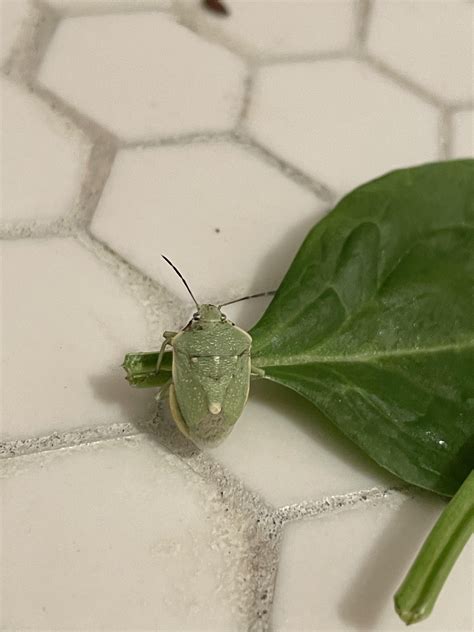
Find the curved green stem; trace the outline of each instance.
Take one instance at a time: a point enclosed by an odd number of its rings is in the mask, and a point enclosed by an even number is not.
[[[407,624],[415,623],[428,617],[432,610],[439,594],[458,556],[474,531],[474,469],[461,486],[442,513],[426,540],[405,579],[394,597],[395,609],[402,620]]]

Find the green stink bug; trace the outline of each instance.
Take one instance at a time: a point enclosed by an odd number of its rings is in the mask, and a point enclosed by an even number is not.
[[[179,332],[165,331],[163,343],[159,353],[129,354],[125,357],[124,365],[128,381],[135,386],[152,386],[161,384],[160,398],[168,397],[170,409],[174,420],[180,431],[199,446],[215,446],[228,435],[242,412],[248,397],[251,375],[263,377],[264,371],[251,367],[251,335],[231,322],[221,310],[223,306],[238,301],[232,301],[223,305],[198,304],[186,281],[179,271],[167,258],[162,256],[182,280],[196,306],[196,311],[185,327]],[[172,350],[171,378],[163,383],[160,374],[168,345]],[[263,293],[243,298],[251,298],[273,293]]]

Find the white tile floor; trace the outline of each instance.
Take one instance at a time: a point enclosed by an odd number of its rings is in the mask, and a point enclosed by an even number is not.
[[[204,40],[177,23],[170,15],[161,12],[147,13],[135,13],[78,17],[62,20],[53,37],[38,74],[38,81],[125,141],[147,140],[165,135],[204,131],[218,131],[231,129],[237,118],[243,94],[245,67],[243,61],[228,51]],[[163,98],[163,94],[173,94],[173,100]],[[193,107],[178,107],[185,102]]]
[[[2,314],[6,330],[3,352],[4,369],[1,438],[6,439],[33,436],[111,421],[135,421],[146,417],[152,409],[150,393],[134,390],[130,393],[123,389],[121,363],[124,355],[131,347],[142,348],[146,346],[146,323],[138,302],[124,292],[118,280],[105,269],[96,258],[72,238],[52,239],[11,240],[2,244],[3,276]],[[22,349],[28,354],[33,370],[27,369]]]
[[[74,204],[79,192],[91,146],[83,134],[69,123],[57,117],[43,101],[7,79],[1,78],[2,100],[2,150],[5,158],[2,168],[2,194],[1,217],[6,220],[48,220],[61,217],[67,213]]]
[[[128,149],[119,152],[91,225],[92,233],[149,276],[186,299],[186,291],[176,287],[176,275],[163,262],[158,253],[163,253],[177,261],[188,277],[195,293],[201,301],[230,299],[277,286],[308,230],[327,208],[327,204],[316,198],[313,192],[299,185],[246,149],[231,142],[196,142],[191,145]],[[235,244],[241,245],[229,257],[229,249]],[[176,217],[184,218],[178,225]]]
[[[308,229],[349,189],[394,167],[473,154],[474,103],[473,78],[474,4],[464,0],[388,0],[226,1],[231,16],[222,18],[205,11],[197,0],[1,0],[3,174],[0,233],[2,237],[2,401],[0,434],[1,522],[0,627],[5,630],[270,630],[403,630],[392,609],[392,594],[444,503],[426,494],[386,491],[399,483],[343,439],[311,405],[271,384],[256,384],[243,416],[226,442],[204,455],[192,447],[156,407],[152,391],[135,391],[126,386],[119,366],[125,351],[157,348],[163,330],[182,326],[192,308],[178,281],[159,259],[162,251],[177,262],[202,300],[223,300],[275,287]],[[418,628],[437,632],[468,631],[473,627],[473,546],[464,551],[431,618]],[[248,329],[269,302],[263,299],[228,307],[229,316]]]
[[[435,106],[423,101],[365,62],[352,59],[324,59],[319,61],[271,65],[260,69],[255,80],[254,97],[249,108],[246,126],[258,140],[311,176],[321,179],[339,193],[343,194],[363,182],[393,169],[407,165],[432,161],[437,158],[437,132],[439,112]]]

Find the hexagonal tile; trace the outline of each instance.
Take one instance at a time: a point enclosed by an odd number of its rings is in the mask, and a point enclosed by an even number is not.
[[[304,189],[242,148],[231,143],[197,143],[183,147],[164,147],[120,151],[92,223],[92,231],[133,264],[181,296],[187,297],[179,279],[160,257],[165,253],[179,268],[187,279],[199,302],[245,296],[248,292],[271,290],[278,284],[307,232],[322,214],[323,206],[312,193]]]
[[[61,21],[39,72],[39,81],[63,97],[73,105],[124,139],[144,139],[160,135],[205,130],[222,130],[232,126],[238,113],[242,94],[242,84],[245,73],[243,62],[227,51],[204,41],[162,13],[139,13],[136,14],[72,18]]]
[[[452,146],[453,157],[463,158],[474,156],[474,110],[467,110],[456,113],[453,118],[453,148]]]
[[[257,79],[247,125],[252,134],[268,147],[309,174],[336,188],[341,193],[395,168],[433,160],[437,157],[438,114],[435,108],[426,104],[365,64],[349,60],[328,60],[316,62],[273,66],[262,70]]]
[[[203,10],[200,4],[193,5],[185,0],[181,3],[187,11],[194,5],[194,20],[197,30],[206,35],[214,36],[247,53],[276,55],[314,53],[346,49],[349,45],[354,33],[355,3],[351,0],[339,0],[335,2],[328,0],[310,0],[286,2],[271,0],[244,2],[233,0],[225,0],[230,13],[225,20]]]
[[[129,389],[120,366],[125,352],[144,347],[146,332],[141,310],[113,276],[99,265],[95,258],[73,240],[11,240],[2,244],[3,317],[2,322],[4,337],[2,363],[4,395],[2,405],[2,437],[6,439],[41,435],[56,431],[62,432],[71,428],[120,421],[132,421],[145,418],[153,407],[153,398],[149,393]]]
[[[311,403],[279,385],[255,381],[251,386],[250,397],[242,416],[229,436],[221,445],[211,451],[212,455],[222,463],[251,489],[263,496],[268,503],[277,507],[332,495],[362,490],[377,486],[384,489],[401,482],[374,464],[358,449],[340,434],[318,411]]]
[[[79,191],[90,149],[90,145],[81,133],[69,123],[62,120],[37,98],[32,94],[2,78],[1,86],[2,94],[2,128],[1,132],[3,161],[2,186],[2,203],[1,218],[7,220],[53,220],[71,210]]]
[[[398,71],[444,100],[451,101],[473,99],[473,68],[472,53],[474,6],[470,2],[418,2],[414,0],[400,2],[396,0],[379,0],[374,3],[371,19],[368,43],[369,50]],[[400,33],[403,33],[403,46],[400,41]]]
[[[31,11],[31,4],[26,0],[2,0],[0,6],[1,40],[0,63],[3,63],[7,58],[13,46],[22,26],[29,15]]]
[[[317,519],[287,525],[283,538],[282,553],[277,580],[273,622],[275,630],[375,630],[385,632],[403,629],[403,624],[394,612],[393,596],[444,504],[440,499],[429,497],[407,500],[400,506],[361,507],[342,514],[325,515]],[[417,624],[417,630],[437,632],[443,630],[466,632],[472,630],[473,620],[472,609],[474,548],[471,542],[462,553],[446,583],[430,618]]]
[[[0,618],[1,629],[70,630],[244,630],[239,599],[250,571],[241,560],[245,547],[238,519],[231,523],[214,494],[182,461],[142,437],[8,460],[6,464],[13,473],[2,481],[2,584],[3,606]]]

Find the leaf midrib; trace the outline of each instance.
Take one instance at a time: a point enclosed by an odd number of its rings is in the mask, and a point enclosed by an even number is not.
[[[423,348],[397,349],[396,350],[353,355],[323,356],[304,354],[284,357],[260,356],[256,356],[253,360],[255,366],[263,367],[274,366],[285,366],[311,364],[321,364],[342,363],[346,364],[357,363],[373,363],[379,360],[420,355],[426,355],[449,352],[461,352],[470,349],[474,349],[474,339],[462,341],[462,342]]]
[[[352,321],[359,317],[361,311],[369,301],[381,291],[384,285],[406,256],[410,252],[421,243],[425,241],[427,237],[448,230],[456,230],[460,228],[474,229],[474,225],[467,221],[461,223],[442,227],[429,231],[417,240],[412,243],[396,258],[391,267],[384,271],[383,277],[378,279],[376,289],[366,303],[350,314],[340,295],[339,289],[333,285],[332,281],[327,281],[315,298],[311,303],[317,302],[327,290],[332,290],[336,295],[346,313],[345,317],[331,336],[332,338]],[[270,366],[298,364],[327,363],[334,362],[347,363],[353,361],[346,356],[313,356],[314,359],[294,362],[293,358],[306,358],[302,356],[291,356],[281,362],[268,360],[273,357],[263,358],[265,363],[261,363],[259,357],[255,356],[255,366]],[[399,350],[393,353],[367,354],[352,356],[354,362],[368,362],[367,357],[376,359],[385,357],[411,355],[415,353],[425,354],[457,350],[458,344],[422,349]],[[290,319],[273,326],[272,334],[278,333],[300,319],[302,310],[300,310]],[[468,340],[466,344],[462,343],[463,347],[470,347],[474,344],[474,340]],[[384,211],[391,205],[386,204]],[[378,228],[378,223],[372,223]],[[299,284],[299,278],[295,285]],[[280,298],[284,298],[284,292]],[[300,276],[305,272],[303,270]]]

